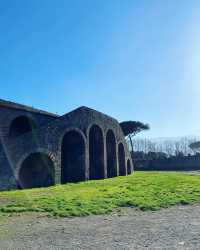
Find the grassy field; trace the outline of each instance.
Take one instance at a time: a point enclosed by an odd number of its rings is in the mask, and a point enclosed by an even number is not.
[[[58,185],[53,187],[37,189],[5,192],[0,192],[0,217],[7,215],[8,216],[14,213],[18,213],[31,211],[46,212],[50,215],[59,216],[84,216],[92,214],[99,214],[108,213],[119,207],[130,206],[134,206],[144,210],[156,210],[178,204],[190,204],[200,202],[200,177],[181,174],[179,173],[149,173],[138,173],[125,177],[118,177],[111,179],[92,181],[76,184]]]

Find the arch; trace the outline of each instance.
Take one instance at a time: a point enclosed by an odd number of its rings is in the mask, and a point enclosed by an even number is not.
[[[41,153],[32,153],[23,161],[19,170],[17,180],[20,188],[29,188],[46,187],[51,186],[55,184],[55,170],[53,162],[47,154]]]
[[[127,161],[127,173],[128,175],[132,173],[131,164],[131,163],[129,158]]]
[[[92,125],[89,132],[89,162],[90,162],[89,166],[90,174],[89,172],[90,178],[91,179],[101,179],[105,178],[104,161],[104,139],[102,129],[97,125]]]
[[[118,157],[119,171],[119,175],[126,175],[126,169],[125,154],[124,146],[121,142],[118,146]]]
[[[85,173],[86,169],[85,158],[85,141],[81,133],[76,130],[71,130],[67,132],[66,132],[62,140],[61,153],[61,183],[63,184],[69,182],[79,182],[85,180]]]
[[[11,122],[9,134],[12,137],[16,137],[31,131],[37,127],[36,124],[32,118],[25,116],[20,116],[16,118]]]
[[[114,133],[112,130],[108,130],[106,136],[106,143],[107,161],[107,177],[110,178],[117,176],[117,167],[116,150],[116,141]]]

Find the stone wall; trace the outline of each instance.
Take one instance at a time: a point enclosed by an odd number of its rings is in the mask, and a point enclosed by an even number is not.
[[[9,154],[8,156],[5,149],[4,151],[4,148],[2,144],[0,144],[0,189],[2,190],[6,190],[11,189],[16,187],[16,180],[14,174],[14,172],[12,168],[12,164],[10,164],[9,159]]]
[[[108,116],[94,110],[84,107],[80,108],[60,117],[56,116],[50,116],[39,113],[33,113],[21,110],[12,110],[4,108],[3,112],[0,113],[1,149],[0,147],[0,169],[7,169],[4,171],[0,171],[0,189],[17,188],[19,184],[19,172],[24,161],[31,155],[37,153],[41,153],[47,155],[53,162],[55,169],[55,183],[61,183],[62,161],[62,145],[64,136],[70,131],[76,131],[83,140],[85,146],[84,148],[85,162],[83,162],[85,170],[84,180],[88,180],[90,177],[90,163],[89,159],[90,155],[90,128],[95,125],[102,131],[103,145],[103,156],[100,160],[104,168],[102,177],[107,179],[107,157],[106,140],[108,131],[112,130],[115,137],[116,145],[116,159],[118,155],[118,145],[122,144],[124,148],[125,158],[125,169],[124,174],[127,174],[127,163],[130,159],[130,155],[121,128],[116,120]],[[33,130],[15,138],[9,136],[9,130],[13,120],[19,116],[27,116],[34,120],[37,125],[37,128]],[[119,167],[118,160],[116,160],[116,177],[119,174]],[[128,172],[133,172],[133,166],[131,162],[130,171]],[[12,181],[9,180],[10,177]]]
[[[15,109],[7,107],[1,107],[0,105],[0,138],[9,137],[9,132],[11,125],[15,118],[22,116],[24,116],[28,117],[33,120],[38,127],[39,127],[48,123],[55,120],[57,118],[56,114],[55,116],[51,115],[47,115],[40,113],[33,112],[25,110],[19,109]]]
[[[178,158],[174,157],[165,159],[149,160],[145,160],[135,161],[134,164],[135,170],[140,171],[195,171],[200,170],[200,156],[189,156],[185,157],[182,157]]]
[[[21,117],[24,116],[29,118],[33,120],[37,126],[39,128],[50,122],[54,121],[57,117],[56,115],[54,116],[49,115],[30,111],[21,109],[7,107],[5,106],[0,106],[0,189],[2,190],[6,190],[14,188],[18,187],[17,186],[16,178],[15,176],[16,162],[12,159],[12,155],[10,150],[8,149],[12,146],[13,142],[10,142],[10,128],[12,123],[17,117]],[[16,138],[13,140],[16,141]],[[25,153],[26,149],[24,149]]]

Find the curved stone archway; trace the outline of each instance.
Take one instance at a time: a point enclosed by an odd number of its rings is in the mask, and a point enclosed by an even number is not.
[[[107,177],[110,178],[117,176],[117,167],[116,150],[116,141],[114,133],[112,130],[108,130],[107,134],[106,135],[106,143],[107,161]]]
[[[89,168],[89,173],[90,179],[101,179],[105,178],[104,158],[104,139],[102,129],[97,125],[92,125],[89,132],[89,163],[90,161]]]
[[[61,153],[61,183],[73,182],[77,182],[84,181],[85,179],[85,173],[86,169],[85,160],[85,142],[83,136],[79,132],[75,130],[67,131],[63,138],[62,142]]]
[[[10,126],[9,135],[12,137],[16,137],[31,131],[37,127],[35,122],[30,117],[24,116],[20,116],[16,118],[12,121],[12,122]]]
[[[121,142],[118,146],[118,157],[119,171],[119,175],[122,176],[126,175],[126,169],[125,154],[124,146]]]
[[[43,153],[32,153],[23,161],[19,170],[18,177],[17,181],[18,181],[19,188],[31,188],[46,187],[51,186],[55,184],[55,172],[54,165],[52,161],[49,157],[49,156]]]

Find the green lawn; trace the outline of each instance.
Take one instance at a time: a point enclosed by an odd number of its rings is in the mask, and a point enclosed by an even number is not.
[[[143,210],[156,210],[178,204],[190,204],[200,202],[200,176],[194,176],[186,175],[179,173],[146,173],[138,173],[138,172],[130,176],[96,181],[92,181],[76,184],[58,185],[53,187],[37,189],[5,192],[0,192],[0,217],[5,214],[9,215],[13,213],[18,213],[30,211],[46,212],[51,215],[60,216],[83,216],[91,214],[101,214],[110,212],[119,207],[128,206],[135,206]]]

